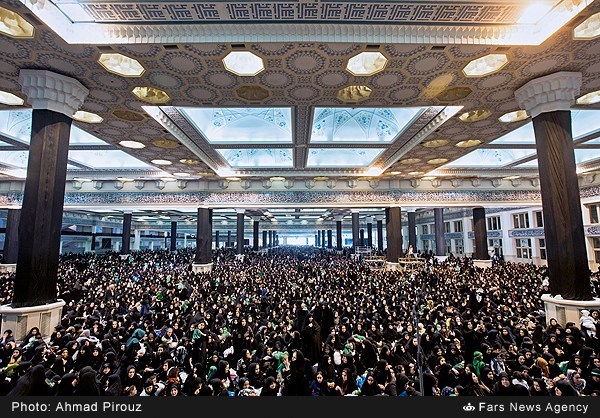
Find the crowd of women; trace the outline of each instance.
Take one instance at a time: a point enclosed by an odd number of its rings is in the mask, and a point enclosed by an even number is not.
[[[224,249],[215,253],[212,273],[192,272],[193,250],[134,252],[123,261],[118,253],[61,256],[57,297],[66,301],[60,325],[45,339],[35,327],[23,336],[6,329],[0,341],[0,394],[12,396],[35,395],[174,396],[345,396],[490,396],[505,395],[596,396],[600,394],[599,311],[585,312],[581,323],[560,326],[554,318],[545,318],[540,295],[548,292],[545,268],[529,264],[499,263],[485,270],[475,268],[469,258],[430,259],[408,271],[389,271],[374,269],[361,259],[309,247],[289,247],[238,257]],[[13,276],[0,277],[0,304],[10,303]],[[598,287],[598,275],[592,275],[593,289]]]

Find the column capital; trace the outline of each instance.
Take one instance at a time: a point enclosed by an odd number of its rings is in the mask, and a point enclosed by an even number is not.
[[[236,208],[236,210],[235,208],[237,214],[245,214],[245,209]]]
[[[416,212],[417,208],[413,207],[408,207],[404,208],[406,212],[408,212],[412,213]]]
[[[124,216],[126,214],[130,214],[130,215],[134,212],[131,210],[124,210],[123,212]]]
[[[358,208],[352,208],[350,209],[351,213],[355,214],[353,213],[360,213],[360,209]]]
[[[180,218],[179,216],[175,215],[171,216],[170,217],[170,221],[173,222],[177,222]]]
[[[260,221],[261,217],[262,216],[252,216],[252,218],[251,216],[252,220],[256,222]]]
[[[83,103],[89,92],[78,80],[46,70],[22,69],[19,76],[22,92],[28,96],[27,102],[35,109],[50,110],[71,117],[79,108]]]
[[[563,110],[569,110],[574,101],[576,96],[579,95],[582,82],[582,74],[579,72],[569,72],[563,71],[547,75],[530,81],[515,91],[515,97],[520,107],[528,112],[532,119],[542,113]]]
[[[342,221],[344,217],[343,215],[335,215],[334,217],[335,221]]]
[[[372,224],[373,222],[373,216],[367,216],[365,219],[366,223],[368,224]]]
[[[376,215],[375,217],[376,221],[383,221],[385,219],[385,215]]]

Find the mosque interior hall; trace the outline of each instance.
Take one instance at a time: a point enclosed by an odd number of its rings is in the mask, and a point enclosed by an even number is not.
[[[398,277],[445,263],[464,263],[478,276],[506,264],[540,272],[546,292],[538,301],[547,318],[579,325],[584,311],[600,310],[600,300],[593,283],[600,268],[600,0],[450,0],[397,2],[372,0],[270,0],[260,1],[4,0],[0,7],[0,282],[15,281],[0,303],[1,326],[23,336],[34,326],[49,337],[67,309],[62,275],[74,258],[104,257],[132,264],[139,254],[172,254],[173,263],[188,253],[191,273],[203,275],[229,270],[221,263],[262,263],[265,256],[285,262],[285,255],[300,253],[368,267],[384,277]]]

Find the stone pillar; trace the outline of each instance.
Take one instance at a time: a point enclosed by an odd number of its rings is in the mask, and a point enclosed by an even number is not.
[[[368,216],[366,220],[367,224],[367,246],[371,247],[372,249],[373,245],[373,218]]]
[[[268,246],[268,240],[267,235],[268,237],[268,232],[267,230],[263,230],[262,233],[262,248],[267,248]]]
[[[327,231],[327,247],[328,249],[332,249],[333,248],[332,237],[332,230],[330,229],[328,230]]]
[[[315,247],[319,247],[320,245],[319,241],[320,237],[319,239],[319,234],[317,234],[319,233],[315,234]]]
[[[175,221],[172,217],[171,219],[170,244],[170,251],[174,253],[177,249],[177,221],[175,217]]]
[[[392,270],[397,269],[399,264],[398,264],[402,249],[402,232],[401,211],[401,207],[392,207],[390,208],[386,208],[386,225],[387,245],[386,268]]]
[[[359,232],[359,240],[360,246],[364,246],[365,244],[365,231],[364,229],[360,229]]]
[[[33,109],[32,118],[31,137],[21,216],[28,221],[19,224],[19,243],[16,274],[12,307],[28,307],[56,302],[56,288],[66,176],[70,129],[72,121],[71,117],[81,105],[88,93],[87,89],[75,79],[44,70],[20,70],[20,81],[23,92],[27,95],[29,103]],[[45,336],[49,330],[41,331]]]
[[[359,239],[359,214],[358,210],[352,210],[352,236],[353,242],[352,246],[353,252],[354,254],[356,251],[356,247],[360,246]]]
[[[408,231],[409,245],[412,245],[413,251],[416,256],[417,250],[417,245],[416,222],[416,209],[412,209],[407,211],[408,219]]]
[[[514,92],[520,107],[526,110],[532,118],[535,135],[543,213],[550,288],[550,294],[554,296],[561,295],[562,299],[582,301],[593,299],[591,291],[581,208],[580,195],[574,153],[570,113],[570,107],[579,94],[582,81],[581,73],[571,72],[559,72],[532,80]]]
[[[3,254],[3,263],[9,265],[16,265],[18,254],[18,235],[21,210],[19,209],[8,209]],[[14,267],[10,270],[14,271]]]
[[[216,232],[215,230],[215,248],[218,249],[219,249],[220,245],[220,233],[218,229]]]
[[[94,252],[96,251],[96,235],[93,231],[91,237],[91,251]],[[139,247],[138,248],[139,250]]]
[[[121,248],[121,255],[124,256],[130,254],[130,245],[131,231],[132,213],[127,211],[123,213],[122,235]]]
[[[485,208],[481,207],[473,208],[473,223],[474,227],[475,249],[474,260],[489,260],[488,246],[487,241],[487,230]]]
[[[379,216],[377,219],[377,233],[378,249],[379,251],[383,251],[383,219]]]
[[[321,248],[325,248],[326,244],[326,232],[325,230],[321,230],[322,239],[321,240]]]
[[[141,232],[141,230],[140,229],[136,229],[134,232],[134,237],[133,250],[138,251],[140,250]],[[95,245],[93,245],[93,249],[95,249]],[[95,239],[92,240],[95,241]]]
[[[27,221],[19,224],[17,263],[13,297],[10,305],[0,306],[1,328],[15,330],[15,338],[21,338],[17,330],[28,330],[33,326],[39,327],[42,336],[48,336],[60,321],[65,302],[57,299],[57,279],[69,143],[72,116],[81,106],[89,91],[75,79],[48,71],[23,69],[20,73],[20,84],[29,104],[33,109],[32,115],[31,136],[21,215]]]
[[[273,232],[274,231],[270,230],[268,232],[268,246],[269,248],[273,247]]]
[[[193,272],[208,272],[212,270],[212,209],[200,207],[197,212],[196,249],[194,263],[192,266]]]
[[[443,217],[443,208],[434,208],[435,235],[435,256],[442,257],[446,256],[445,231]]]
[[[245,209],[236,209],[237,215],[237,234],[236,238],[237,242],[237,254],[244,254],[244,223]]]
[[[252,217],[253,221],[253,251],[258,251],[259,247],[259,226],[260,216],[254,216]]]
[[[343,246],[342,239],[342,222],[343,216],[337,216],[335,217],[336,223],[336,250],[338,251],[342,251]]]
[[[277,247],[279,244],[278,238],[278,234],[277,231],[273,231],[273,243],[274,247]]]
[[[231,232],[229,229],[227,232],[227,246],[230,246],[231,244]]]

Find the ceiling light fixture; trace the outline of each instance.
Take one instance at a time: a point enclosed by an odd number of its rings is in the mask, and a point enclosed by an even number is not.
[[[491,116],[492,112],[490,110],[484,109],[480,109],[471,111],[462,114],[458,117],[461,121],[466,122],[474,122],[484,120]]]
[[[103,122],[104,119],[100,116],[94,113],[89,112],[85,111],[78,111],[73,114],[72,118],[75,120],[87,123],[99,123]]]
[[[172,163],[172,162],[168,160],[158,159],[154,159],[156,160],[151,160],[151,163],[158,165],[171,165]]]
[[[580,24],[575,28],[573,34],[574,39],[590,40],[600,36],[600,13],[596,13],[588,18]]]
[[[466,140],[458,142],[455,146],[461,148],[467,148],[476,146],[482,143],[483,142],[481,140],[473,139],[470,140]]]
[[[442,139],[435,139],[437,140],[432,140],[422,143],[423,146],[429,148],[435,148],[443,146],[447,144],[448,142],[448,140]]]
[[[497,119],[501,122],[506,123],[510,123],[520,121],[528,118],[529,116],[525,110],[518,110],[516,111],[510,112],[503,115]]]
[[[118,53],[104,53],[99,56],[98,63],[101,65],[109,72],[126,77],[140,77],[145,72],[145,68],[137,60]]]
[[[589,105],[594,104],[600,102],[600,90],[598,90],[586,94],[580,97],[576,100],[576,104],[583,105]],[[600,21],[599,24],[600,26]]]
[[[154,104],[161,104],[169,102],[171,99],[167,93],[159,89],[153,87],[145,86],[136,86],[132,91],[133,94],[142,100]]]
[[[352,85],[339,90],[338,89],[337,97],[340,101],[347,102],[360,102],[368,99],[372,93],[372,89],[367,86],[361,85]]]
[[[120,145],[126,148],[137,149],[141,149],[145,148],[145,145],[142,143],[137,141],[125,140],[124,141],[120,141],[119,144]]]
[[[490,54],[471,61],[464,67],[463,72],[467,77],[482,77],[497,71],[504,67],[508,62],[508,57],[504,54]]]
[[[389,60],[380,52],[362,52],[349,59],[346,68],[347,71],[356,76],[367,76],[372,75],[383,70]]]
[[[0,103],[3,104],[12,106],[23,105],[25,100],[11,93],[3,91],[0,91]]]
[[[239,76],[255,76],[265,69],[262,58],[261,58],[249,51],[232,51],[227,56],[222,59],[223,64],[226,70]]]
[[[0,6],[0,32],[15,38],[31,38],[34,34],[34,27],[22,17],[18,14],[10,10]]]

